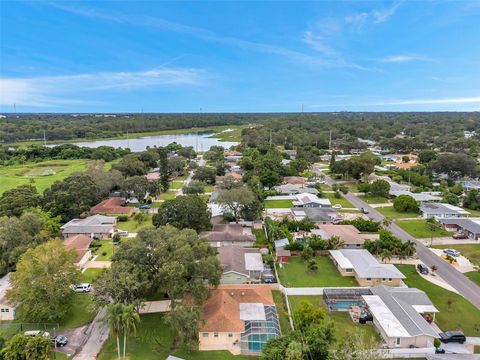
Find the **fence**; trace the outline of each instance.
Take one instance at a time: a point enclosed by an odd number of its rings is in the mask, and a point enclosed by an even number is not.
[[[0,322],[0,337],[9,338],[16,334],[26,332],[24,331],[38,330],[45,331],[49,333],[54,336],[58,333],[59,329],[59,323],[36,323],[14,322]]]

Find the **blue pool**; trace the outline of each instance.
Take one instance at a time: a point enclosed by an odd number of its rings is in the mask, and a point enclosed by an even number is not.
[[[336,300],[335,302],[331,301],[327,304],[330,310],[333,311],[347,311],[353,306],[358,306],[362,308],[364,307],[362,301],[358,300]]]

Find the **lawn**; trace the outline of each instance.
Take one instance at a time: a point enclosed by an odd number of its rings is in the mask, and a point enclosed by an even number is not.
[[[293,257],[281,268],[277,265],[277,269],[280,282],[285,286],[290,287],[331,287],[335,286],[344,287],[359,286],[353,277],[342,277],[329,257],[325,256],[319,256],[314,258],[318,265],[318,269],[316,273],[310,273],[305,264],[300,257]]]
[[[290,208],[293,206],[292,201],[293,200],[265,200],[264,204],[265,206],[265,208]]]
[[[14,188],[20,185],[30,184],[35,185],[40,194],[47,188],[51,186],[55,181],[63,179],[75,172],[85,171],[87,160],[52,160],[38,163],[31,163],[23,165],[3,166],[0,169],[0,194],[7,190]],[[43,175],[49,173],[50,169],[54,171],[52,175]]]
[[[103,270],[104,269],[96,268],[88,268],[90,269],[86,269],[81,275],[81,282],[88,283],[92,283],[99,277]]]
[[[480,244],[461,244],[457,245],[442,245],[434,246],[432,247],[442,249],[449,248],[453,248],[461,252],[461,254],[468,258],[474,265],[479,265],[480,267]]]
[[[340,342],[348,333],[361,332],[364,334],[365,339],[374,339],[375,341],[379,341],[380,337],[373,325],[362,325],[353,322],[348,312],[328,312],[323,301],[323,296],[290,296],[289,299],[292,312],[299,307],[302,301],[307,301],[313,304],[324,308],[328,316],[334,323],[337,342]]]
[[[279,320],[282,333],[283,334],[285,334],[291,330],[288,314],[288,311],[285,303],[285,299],[284,296],[281,291],[275,290],[272,291],[272,292],[277,311],[277,312],[279,316]]]
[[[230,142],[240,142],[242,141],[242,137],[241,133],[245,126],[232,126],[226,130],[223,131],[218,133],[211,136],[210,137],[219,139],[219,141]]]
[[[183,186],[183,181],[171,181],[169,185],[169,189],[172,189],[177,190],[182,188]]]
[[[147,217],[148,216],[146,220],[140,224],[136,221],[130,218],[128,221],[124,222],[118,222],[117,226],[115,227],[119,230],[125,230],[129,232],[130,233],[135,233],[139,231],[140,229],[152,226],[152,214],[147,214]]]
[[[480,286],[480,271],[476,270],[478,271],[475,271],[464,273],[468,278],[479,286]]]
[[[420,216],[420,214],[419,213],[411,212],[404,212],[406,213],[396,211],[393,207],[382,207],[376,208],[376,210],[386,217],[392,218],[393,219],[412,218],[416,218]]]
[[[211,193],[213,190],[213,186],[211,185],[206,185],[204,188],[204,192],[207,193]]]
[[[151,360],[164,359],[169,355],[173,355],[184,359],[193,360],[251,360],[251,357],[235,356],[227,351],[206,351],[202,352],[196,351],[189,352],[183,349],[175,350],[171,350],[175,337],[175,333],[173,329],[165,323],[161,312],[154,314],[141,315],[141,322],[138,327],[136,336],[130,336],[127,341],[127,356],[129,360]],[[110,337],[99,356],[98,360],[112,360],[116,359],[116,343],[115,338]],[[120,343],[123,349],[123,338]]]
[[[96,314],[96,312],[93,307],[92,299],[90,294],[77,293],[74,295],[74,299],[71,306],[69,310],[64,318],[60,323],[60,329],[67,329],[79,327],[84,325],[92,321]]]
[[[442,237],[451,236],[451,233],[439,227],[436,228],[433,232],[428,229],[426,220],[401,220],[396,222],[396,224],[411,235],[416,238],[423,238],[438,237]]]
[[[360,195],[359,198],[369,204],[381,204],[388,203],[389,201],[389,199],[384,197],[369,195]]]
[[[346,199],[342,196],[341,198],[335,198],[334,193],[322,193],[322,197],[330,200],[332,205],[339,204],[343,207],[341,208],[357,208],[352,204]]]
[[[100,240],[100,242],[101,246],[96,250],[94,254],[97,255],[96,261],[110,261],[112,257],[114,250],[114,246],[111,239],[107,240]]]
[[[175,198],[176,197],[175,193],[163,193],[157,196],[158,200],[171,200]]]
[[[480,311],[467,300],[457,294],[442,288],[424,279],[418,274],[413,265],[397,265],[398,269],[407,277],[404,281],[408,286],[417,288],[426,292],[432,302],[439,311],[436,315],[436,323],[443,331],[452,330],[462,330],[468,336],[480,336]]]
[[[256,244],[259,245],[266,245],[268,244],[268,240],[263,229],[254,229],[253,232],[256,238]]]

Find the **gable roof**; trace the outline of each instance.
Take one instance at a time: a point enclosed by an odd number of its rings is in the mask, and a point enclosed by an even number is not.
[[[284,183],[295,184],[299,185],[303,185],[306,183],[306,179],[304,177],[294,176],[285,176],[283,179]]]
[[[471,217],[469,218],[449,218],[439,219],[439,222],[444,225],[456,225],[474,234],[480,233],[480,217],[476,217],[476,218]]]
[[[211,297],[203,304],[202,311],[202,317],[205,322],[201,329],[204,332],[243,332],[245,329],[245,321],[240,319],[240,304],[244,304],[253,303],[267,305],[274,305],[271,289],[268,285],[219,285],[217,289],[213,291]]]
[[[308,217],[308,218],[315,222],[331,221],[336,218],[337,218],[338,212],[337,210],[330,207],[306,207],[308,208],[301,207],[294,207],[290,209],[294,217],[302,218]]]
[[[76,251],[77,255],[77,261],[81,260],[84,255],[89,251],[89,247],[93,239],[88,236],[82,234],[78,234],[78,235],[73,236],[66,239],[63,243],[64,247],[68,249],[72,249]]]
[[[288,184],[284,184],[274,187],[274,189],[280,194],[290,194],[307,193],[316,195],[320,192],[318,190],[314,188],[304,187],[301,186],[296,184],[292,184],[286,183]]]
[[[450,204],[444,203],[429,203],[425,204],[421,204],[420,209],[422,213],[433,214],[431,215],[440,214],[452,214],[465,215],[469,214],[469,212],[459,207]]]
[[[108,213],[113,214],[127,214],[129,215],[133,213],[134,209],[131,207],[125,206],[121,206],[124,204],[124,200],[120,198],[109,198],[104,200],[90,209],[90,212],[94,214]]]
[[[81,234],[102,233],[108,233],[113,231],[113,227],[116,223],[116,218],[97,214],[83,219],[73,219],[61,227],[64,234],[73,233]]]
[[[320,204],[322,206],[326,206],[330,207],[331,203],[329,199],[323,198],[318,198],[316,195],[304,192],[302,193],[296,194],[295,197],[296,201],[293,201],[294,206],[296,206],[314,203],[316,204]]]
[[[241,241],[250,242],[255,241],[255,237],[252,233],[251,228],[247,227],[244,227],[240,224],[215,224],[211,231],[206,231],[199,234],[199,237],[207,239],[209,241]]]
[[[317,229],[310,230],[312,234],[319,235],[323,240],[328,239],[333,236],[337,236],[347,244],[355,245],[364,243],[365,239],[360,233],[360,231],[352,225],[331,225],[326,224],[322,225],[319,225]]]
[[[255,248],[244,248],[239,246],[233,245],[225,246],[218,248],[218,258],[221,265],[223,269],[224,273],[232,271],[248,276],[250,270],[256,270],[254,269],[250,269],[247,263],[247,255],[259,255],[261,264],[263,265],[260,250]]]

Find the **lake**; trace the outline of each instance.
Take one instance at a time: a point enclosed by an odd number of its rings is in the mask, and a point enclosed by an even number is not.
[[[239,144],[236,142],[231,142],[219,141],[219,139],[210,137],[214,133],[204,133],[202,134],[188,133],[186,134],[177,134],[161,135],[147,136],[139,138],[108,140],[100,140],[88,142],[73,142],[72,144],[79,146],[94,148],[101,146],[105,146],[129,148],[134,152],[142,151],[149,147],[162,147],[174,142],[178,143],[185,147],[191,146],[200,152],[208,150],[212,146],[220,146],[227,148]]]

